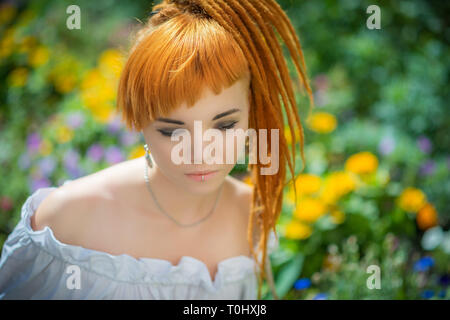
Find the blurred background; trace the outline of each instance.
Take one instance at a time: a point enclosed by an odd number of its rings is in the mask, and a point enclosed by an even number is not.
[[[281,246],[271,256],[278,295],[284,299],[450,299],[450,206],[447,198],[450,194],[449,75],[449,5],[444,1],[377,1],[381,11],[381,29],[367,29],[369,1],[329,1],[277,0],[292,20],[303,47],[316,105],[311,118],[307,119],[308,102],[305,96],[298,96],[299,110],[305,129],[306,167],[296,181],[299,205],[295,211],[292,186],[286,186],[282,215],[277,226]],[[82,1],[3,1],[0,10],[0,247],[19,220],[23,203],[30,194],[40,188],[60,185],[65,181],[87,175],[117,163],[144,155],[143,141],[139,134],[127,131],[115,112],[116,88],[131,34],[151,10],[151,1],[86,0]],[[76,3],[81,9],[81,30],[70,30],[66,27],[67,7]],[[243,165],[234,168],[231,174],[250,183]],[[375,283],[373,269],[379,270],[380,288],[369,289]],[[302,169],[298,147],[297,174]],[[264,285],[264,299],[273,298]],[[290,131],[284,132],[290,140]]]

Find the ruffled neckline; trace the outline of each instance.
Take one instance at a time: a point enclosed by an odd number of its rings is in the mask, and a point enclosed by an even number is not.
[[[47,226],[40,230],[33,230],[29,221],[43,199],[58,187],[39,188],[27,199],[22,208],[21,217],[21,224],[18,229],[27,235],[29,240],[39,246],[41,250],[67,263],[79,266],[81,268],[116,281],[140,284],[138,283],[182,284],[203,285],[210,290],[214,291],[218,290],[226,283],[246,280],[249,274],[255,276],[255,270],[259,272],[260,268],[253,258],[243,255],[235,256],[221,260],[217,265],[217,270],[213,280],[206,264],[202,261],[191,256],[182,256],[176,265],[167,260],[158,258],[136,258],[127,254],[114,255],[106,252],[61,242],[55,237],[52,229]],[[272,230],[268,245],[272,248],[278,244]],[[72,181],[68,179],[64,184]]]

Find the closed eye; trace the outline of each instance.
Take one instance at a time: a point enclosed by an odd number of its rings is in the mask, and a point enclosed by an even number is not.
[[[164,136],[168,136],[168,137],[172,136],[172,135],[175,130],[167,130],[159,129],[158,131]],[[181,130],[180,128],[179,130]]]
[[[216,128],[217,129],[223,131],[227,131],[225,130],[230,129],[234,127],[240,121],[233,121],[233,122],[226,124],[221,125]],[[168,137],[172,136],[172,135],[175,130],[170,130],[158,129],[158,130],[163,136],[167,136]]]
[[[230,123],[229,124],[220,126],[218,129],[224,131],[228,129],[230,129],[234,127],[235,127],[235,126],[238,122],[239,121],[234,121]]]

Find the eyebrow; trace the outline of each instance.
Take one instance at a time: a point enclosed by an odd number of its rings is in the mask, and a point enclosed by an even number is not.
[[[240,112],[241,110],[237,108],[232,108],[234,109],[231,109],[222,113],[220,113],[215,116],[214,116],[212,120],[214,121],[221,118],[234,113],[236,112]],[[177,120],[166,118],[160,118],[162,117],[156,119],[156,121],[158,121],[176,124],[182,125],[186,124],[184,122]]]

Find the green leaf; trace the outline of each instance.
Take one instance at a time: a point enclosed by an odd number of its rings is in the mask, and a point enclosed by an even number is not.
[[[301,273],[303,265],[304,259],[304,255],[301,253],[297,253],[290,261],[286,262],[284,266],[280,267],[280,271],[278,273],[275,277],[275,284],[277,295],[281,298],[286,295],[288,291],[292,288],[294,283],[299,277]],[[267,299],[273,299],[272,293],[269,291]]]

